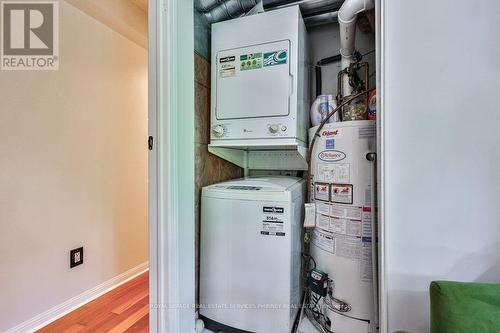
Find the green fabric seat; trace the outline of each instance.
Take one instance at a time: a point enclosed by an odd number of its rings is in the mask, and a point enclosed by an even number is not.
[[[500,284],[470,283],[443,281],[433,281],[430,286],[431,314],[431,333],[492,333],[500,332]]]

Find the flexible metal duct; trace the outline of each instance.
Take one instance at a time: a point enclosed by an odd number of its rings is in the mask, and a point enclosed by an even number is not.
[[[265,9],[271,9],[284,7],[298,4],[304,17],[306,16],[310,16],[319,12],[323,13],[334,10],[339,9],[344,0],[287,0],[262,0]]]
[[[245,13],[251,9],[261,1],[259,0],[195,0],[195,8],[200,11],[203,12],[206,18],[209,23],[213,23],[237,17]]]
[[[247,12],[260,2],[262,2],[263,8],[266,10],[270,10],[284,7],[292,5],[300,5],[301,10],[304,17],[305,18],[312,16],[319,13],[325,13],[339,8],[343,1],[344,0],[195,0],[195,7],[198,11],[203,12],[208,22],[213,23],[218,22],[237,17]],[[310,20],[316,24],[328,17],[330,22],[336,18],[331,15],[322,16],[322,20]]]
[[[223,0],[196,0],[194,3],[194,5],[195,9],[201,12],[205,13],[209,11],[215,7],[223,3],[225,1]]]

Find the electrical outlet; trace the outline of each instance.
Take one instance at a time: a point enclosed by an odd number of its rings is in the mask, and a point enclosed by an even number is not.
[[[83,253],[83,247],[79,247],[81,248],[77,248],[70,251],[70,268],[74,268],[76,266],[83,264],[83,258],[84,260]]]

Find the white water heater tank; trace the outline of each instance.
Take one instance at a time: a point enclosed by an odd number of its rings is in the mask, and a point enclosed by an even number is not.
[[[326,124],[321,131],[316,141],[311,160],[312,187],[311,196],[316,205],[316,225],[312,234],[311,254],[320,270],[327,273],[332,282],[333,297],[326,296],[324,310],[332,323],[330,329],[336,333],[372,333],[376,330],[374,321],[374,300],[372,258],[372,233],[371,212],[372,208],[373,164],[367,158],[368,153],[376,152],[376,129],[375,122],[366,120]],[[333,299],[339,300],[348,304],[348,309],[344,308],[345,312],[332,311],[330,307],[338,305]],[[310,138],[316,133],[317,127],[310,129]]]

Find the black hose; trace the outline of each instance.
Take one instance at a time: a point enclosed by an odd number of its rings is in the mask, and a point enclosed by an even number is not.
[[[322,94],[322,71],[321,66],[323,66],[331,63],[340,61],[341,60],[341,56],[340,54],[338,55],[332,56],[325,58],[322,59],[318,61],[315,67],[315,73],[316,81],[315,79],[316,85],[316,97],[317,97]]]
[[[319,66],[315,66],[316,87],[316,98],[322,94],[322,76],[321,67]]]
[[[332,56],[325,58],[322,59],[317,62],[317,65],[320,66],[326,65],[331,63],[340,61],[341,60],[341,56],[339,53],[338,55]]]

